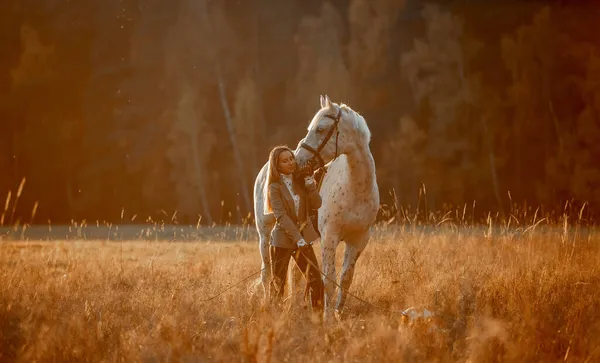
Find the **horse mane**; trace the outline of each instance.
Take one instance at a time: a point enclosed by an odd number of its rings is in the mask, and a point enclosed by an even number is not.
[[[367,146],[370,142],[371,138],[371,133],[366,121],[363,116],[351,108],[347,105],[342,103],[339,107],[344,110],[348,112],[352,117],[353,128],[357,131]]]

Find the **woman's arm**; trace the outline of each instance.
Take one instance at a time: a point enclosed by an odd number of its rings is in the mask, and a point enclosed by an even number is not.
[[[319,209],[322,203],[322,200],[318,191],[317,186],[313,178],[307,178],[308,180],[305,179],[305,186],[307,191],[307,195],[309,204],[312,209]]]
[[[298,228],[289,216],[286,211],[280,189],[280,185],[277,183],[273,183],[269,185],[269,198],[273,212],[277,221],[281,226],[286,234],[290,239],[296,243],[303,239],[303,238]]]

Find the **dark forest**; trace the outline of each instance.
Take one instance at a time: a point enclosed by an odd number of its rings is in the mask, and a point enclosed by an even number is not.
[[[600,210],[600,39],[597,32],[600,7],[589,2],[532,1],[264,0],[102,0],[2,0],[0,15],[0,201],[5,210],[3,223],[68,223],[75,220],[139,223],[162,220],[201,224],[251,222],[253,180],[275,144],[295,146],[305,134],[308,122],[318,110],[320,94],[348,105],[365,117],[372,133],[371,149],[375,158],[384,218],[425,205],[428,211],[462,210],[467,205],[475,222],[494,212],[506,216],[516,209],[559,215],[566,208],[591,220]]]

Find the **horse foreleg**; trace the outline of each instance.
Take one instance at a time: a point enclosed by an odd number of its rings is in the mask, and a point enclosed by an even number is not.
[[[325,232],[321,240],[322,242],[321,250],[322,256],[323,275],[322,277],[325,289],[324,294],[324,314],[325,320],[330,319],[333,313],[333,300],[335,292],[336,269],[335,264],[335,256],[336,248],[339,242],[339,237],[330,233]]]
[[[288,267],[288,287],[292,302],[299,302],[301,297],[298,297],[298,292],[300,288],[302,277],[302,273],[293,260],[294,259],[290,259],[290,264]]]
[[[366,246],[368,241],[368,234],[364,234],[359,236],[353,236],[346,241],[345,251],[340,282],[341,289],[339,290],[336,306],[336,311],[339,315],[342,311],[346,301],[348,291],[352,283],[355,269],[356,263],[362,252]]]

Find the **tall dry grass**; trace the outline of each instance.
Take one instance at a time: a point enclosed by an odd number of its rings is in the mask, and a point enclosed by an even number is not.
[[[600,237],[591,230],[570,233],[532,228],[514,232],[457,228],[429,233],[406,230],[385,238],[375,238],[360,258],[351,291],[376,305],[389,310],[401,310],[411,306],[435,311],[439,315],[428,321],[408,322],[396,313],[373,308],[349,297],[343,320],[327,326],[311,318],[305,302],[293,303],[291,298],[282,312],[264,308],[249,284],[234,288],[211,301],[203,301],[260,269],[257,243],[220,243],[114,242],[88,241],[62,242],[0,242],[0,362],[150,362],[235,361],[266,362],[292,361],[309,362],[332,361],[459,362],[571,362],[600,361]]]

